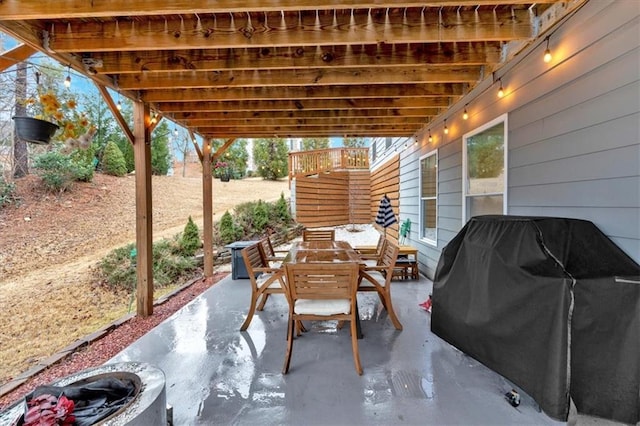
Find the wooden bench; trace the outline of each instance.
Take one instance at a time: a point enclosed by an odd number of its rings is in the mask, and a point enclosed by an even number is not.
[[[415,280],[419,279],[419,272],[416,258],[400,257],[396,260],[395,267],[393,273],[393,278],[404,279],[410,279]]]

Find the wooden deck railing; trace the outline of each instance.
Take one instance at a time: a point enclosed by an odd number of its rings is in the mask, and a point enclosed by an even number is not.
[[[337,170],[346,170],[350,169],[365,170],[369,170],[369,159],[368,148],[335,148],[295,152],[289,153],[289,180],[302,176],[308,176],[328,171]]]

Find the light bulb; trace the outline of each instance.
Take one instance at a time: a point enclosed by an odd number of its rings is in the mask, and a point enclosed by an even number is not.
[[[500,81],[499,79],[500,83],[499,89],[497,94],[498,98],[503,98],[504,96],[504,91],[503,89],[501,79]]]
[[[119,99],[116,106],[116,107],[118,111],[121,111],[122,107],[121,101]]]
[[[463,120],[467,120],[468,118],[468,113],[466,107],[465,108],[463,114]]]
[[[433,142],[433,139],[429,128],[428,133],[428,140],[430,143]]]
[[[444,134],[448,134],[449,132],[449,130],[446,124],[446,118],[444,121]]]
[[[549,48],[549,37],[546,37],[546,50],[545,48],[543,59],[545,63],[549,63],[551,61],[552,57],[551,52]]]
[[[65,78],[64,85],[66,88],[70,88],[71,84],[71,79],[70,75],[69,75]]]

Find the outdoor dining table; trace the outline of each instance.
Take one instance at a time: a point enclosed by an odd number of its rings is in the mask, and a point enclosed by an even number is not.
[[[348,242],[344,241],[301,241],[292,243],[291,248],[283,260],[283,265],[287,263],[327,263],[350,262],[359,263],[363,268],[365,265],[364,261]],[[358,340],[362,338],[359,315],[356,311],[357,325],[357,334]]]
[[[348,242],[344,241],[301,241],[299,242],[294,242],[291,247],[283,262],[286,263],[312,262],[342,262],[346,261],[359,262],[363,262],[358,253],[354,250]]]

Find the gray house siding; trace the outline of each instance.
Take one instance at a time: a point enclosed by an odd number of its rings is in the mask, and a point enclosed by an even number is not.
[[[542,45],[530,45],[518,57],[527,56],[516,63],[507,64],[496,72],[505,87],[506,95],[502,100],[496,97],[497,86],[489,79],[481,83],[466,97],[418,134],[418,147],[410,144],[400,152],[401,170],[401,210],[414,224],[408,243],[418,247],[421,272],[432,278],[442,249],[462,227],[462,136],[503,114],[508,114],[508,153],[507,192],[508,214],[572,217],[590,220],[636,261],[640,262],[640,42],[640,2],[633,0],[605,1],[589,1],[563,24],[550,32],[550,46],[555,59],[549,64],[542,62]],[[419,157],[435,149],[438,149],[438,224],[437,247],[419,240]],[[467,121],[462,120],[462,110],[466,104],[470,115]],[[446,117],[450,133],[443,135],[443,121]],[[426,139],[429,129],[434,137],[432,144]]]

